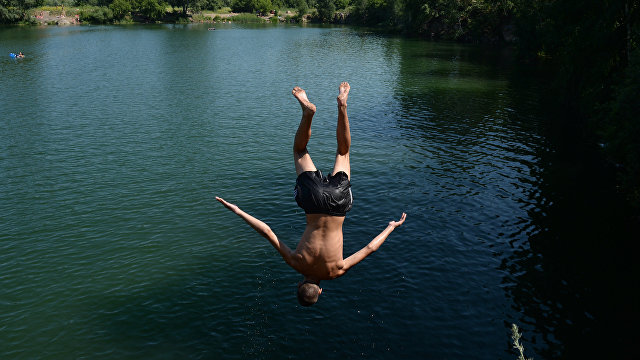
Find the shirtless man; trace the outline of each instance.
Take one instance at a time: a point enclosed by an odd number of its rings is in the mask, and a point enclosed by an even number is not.
[[[393,230],[405,221],[406,216],[404,212],[399,221],[391,221],[387,227],[366,246],[343,260],[343,236],[342,227],[346,214],[351,208],[352,204],[349,151],[351,141],[347,111],[347,100],[350,87],[346,81],[339,85],[338,103],[337,144],[337,153],[332,174],[324,178],[320,171],[316,169],[306,148],[311,132],[310,128],[316,108],[308,99],[304,90],[295,86],[292,93],[302,106],[302,118],[295,136],[293,150],[297,176],[295,192],[296,203],[306,212],[306,228],[294,252],[278,238],[268,225],[243,211],[239,207],[220,198],[216,197],[225,207],[239,216],[261,235],[267,239],[280,254],[286,263],[304,276],[304,280],[298,284],[298,299],[301,305],[308,306],[315,304],[322,290],[319,286],[320,281],[334,279],[343,275],[351,268],[379,248]]]

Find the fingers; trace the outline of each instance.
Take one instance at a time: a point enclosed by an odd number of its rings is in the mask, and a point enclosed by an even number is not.
[[[217,200],[221,203],[227,208],[231,210],[232,209],[236,206],[232,204],[221,198],[216,196],[216,200]]]
[[[399,222],[403,223],[405,221],[406,217],[406,213],[403,212],[401,218]]]
[[[403,212],[401,218],[397,221],[393,221],[389,224],[393,224],[393,226],[397,227],[403,224],[406,218],[406,213]]]
[[[225,200],[221,198],[216,196],[216,200],[217,200],[224,205],[223,206],[232,212],[239,215],[243,212],[242,211],[239,207],[234,204],[230,203]]]

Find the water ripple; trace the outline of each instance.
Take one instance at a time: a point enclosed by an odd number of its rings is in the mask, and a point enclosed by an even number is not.
[[[344,357],[489,358],[510,356],[504,324],[514,314],[512,301],[505,296],[501,254],[510,253],[538,230],[528,214],[536,210],[537,155],[544,140],[538,135],[527,94],[512,88],[506,74],[466,57],[471,48],[382,37],[345,28],[231,27],[212,32],[198,26],[152,26],[142,27],[85,27],[17,30],[31,60],[16,64],[2,64],[2,81],[16,90],[2,94],[0,129],[0,267],[0,337],[4,340],[1,354],[9,358],[39,358],[44,348],[49,358],[257,358]],[[294,84],[303,86],[318,107],[310,150],[317,167],[330,172],[334,158],[337,84],[344,79],[352,83],[349,112],[352,129],[352,177],[355,204],[345,223],[345,255],[357,251],[406,210],[409,221],[391,235],[381,250],[352,270],[348,276],[326,284],[322,302],[303,312],[295,303],[295,286],[301,277],[288,269],[269,244],[215,202],[214,196],[222,195],[269,223],[283,241],[294,248],[304,226],[304,217],[291,195],[295,176],[290,148],[301,111],[289,92]],[[303,346],[310,339],[326,339],[321,351]],[[13,39],[0,48],[19,44]],[[334,329],[351,324],[337,335]]]

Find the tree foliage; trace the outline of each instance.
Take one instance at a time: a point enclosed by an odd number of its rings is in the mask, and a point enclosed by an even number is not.
[[[129,0],[114,0],[109,6],[112,12],[115,19],[122,19],[131,12],[132,8],[131,4]]]
[[[359,22],[363,24],[372,26],[379,25],[393,26],[396,19],[395,15],[397,11],[394,5],[397,3],[397,0],[356,0],[354,4],[354,11]]]
[[[166,6],[167,4],[161,0],[141,0],[140,6],[139,10],[141,14],[152,20],[158,20],[164,15]]]
[[[302,16],[307,13],[308,9],[308,5],[306,0],[297,0],[297,2],[295,5],[297,12],[298,16],[298,20],[301,20]]]
[[[255,0],[232,0],[231,7],[232,11],[235,12],[253,12],[256,7]]]
[[[258,12],[262,14],[268,14],[271,10],[275,10],[276,7],[272,1],[273,0],[233,0],[231,7],[232,11],[236,12],[245,13],[253,13]]]
[[[96,6],[92,7],[85,7],[80,10],[79,16],[82,21],[94,24],[104,24],[112,22],[114,17],[111,9],[107,7],[101,6]]]
[[[10,1],[6,0],[0,0],[0,23],[8,24],[18,22],[22,17],[22,13],[19,9],[12,5]]]
[[[26,11],[31,8],[41,6],[44,4],[44,0],[0,0],[0,23],[14,23],[25,19]]]
[[[333,0],[317,0],[317,8],[318,16],[321,21],[331,21],[336,10],[336,7]]]

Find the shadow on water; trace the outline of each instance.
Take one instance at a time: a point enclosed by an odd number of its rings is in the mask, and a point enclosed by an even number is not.
[[[500,199],[511,196],[523,214],[502,223],[496,241],[503,243],[491,245],[501,260],[497,268],[504,275],[501,286],[513,309],[505,310],[505,334],[514,321],[524,330],[525,355],[535,358],[619,358],[624,359],[639,358],[640,352],[634,346],[638,336],[633,328],[638,319],[638,267],[630,244],[640,237],[638,220],[630,217],[630,211],[616,192],[613,173],[598,151],[573,136],[559,136],[551,132],[561,112],[540,106],[544,83],[531,81],[531,74],[518,73],[529,69],[499,71],[502,61],[511,69],[509,54],[499,50],[456,51],[455,46],[442,47],[432,44],[413,48],[409,45],[402,49],[400,83],[397,93],[403,112],[411,116],[398,124],[413,136],[422,137],[421,148],[412,150],[441,162],[423,164],[431,182],[480,182],[485,188],[506,179],[495,175],[509,171],[500,166],[512,167],[516,182],[513,187],[501,185],[492,207],[500,208]],[[512,144],[524,147],[505,153],[522,166],[515,169],[511,163],[489,164],[489,171],[476,173],[463,157],[473,159],[475,147],[485,147],[487,143],[508,147]],[[434,196],[442,201],[460,201],[453,191]],[[461,198],[476,197],[478,193],[470,192]],[[476,160],[481,164],[485,153],[480,153]],[[502,209],[493,210],[499,217],[503,216]],[[496,151],[488,154],[499,158]]]
[[[613,173],[596,150],[566,137],[561,144],[554,144],[540,154],[539,182],[529,195],[529,222],[523,229],[527,235],[526,241],[512,244],[515,248],[513,253],[503,259],[501,267],[510,275],[504,278],[505,291],[513,300],[515,309],[523,315],[521,321],[532,327],[535,334],[531,339],[545,358],[638,358],[640,352],[633,345],[637,339],[633,325],[638,321],[637,264],[631,250],[631,242],[639,236],[637,221],[631,218],[625,204],[615,191]],[[516,240],[520,234],[510,234]]]

